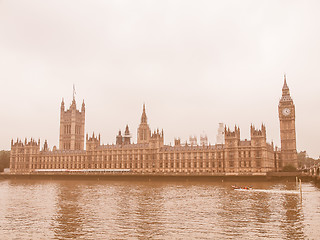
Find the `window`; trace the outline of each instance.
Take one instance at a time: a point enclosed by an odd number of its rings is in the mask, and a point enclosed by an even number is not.
[[[256,167],[260,168],[261,166],[261,161],[260,160],[256,160]]]
[[[234,167],[234,161],[229,161],[229,167],[232,168]]]

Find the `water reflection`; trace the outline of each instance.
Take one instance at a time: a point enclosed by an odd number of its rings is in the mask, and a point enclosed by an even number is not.
[[[163,203],[163,198],[161,195],[161,187],[155,185],[143,184],[140,186],[132,186],[130,191],[127,192],[127,195],[121,195],[120,200],[117,205],[117,208],[119,212],[117,219],[118,224],[122,226],[122,230],[124,234],[129,234],[128,230],[135,234],[129,237],[133,237],[134,235],[147,238],[152,238],[162,235],[162,222],[160,219],[161,214],[161,210]]]
[[[285,195],[282,203],[285,210],[285,214],[284,215],[285,219],[282,222],[281,227],[284,231],[286,236],[286,238],[297,239],[303,239],[307,236],[304,235],[304,230],[303,221],[304,219],[303,214],[301,210],[301,201],[299,196],[295,195]]]
[[[79,203],[81,200],[81,189],[78,184],[76,184],[73,182],[67,182],[63,184],[59,184],[57,193],[56,206],[56,213],[53,218],[54,224],[52,227],[53,230],[57,239],[77,239],[84,236],[83,225],[85,221],[85,217],[83,214],[84,211]]]
[[[317,232],[320,227],[320,189],[310,183],[303,183],[305,191],[302,204],[299,195],[273,192],[235,191],[229,186],[233,184],[250,185],[250,183],[192,182],[123,182],[101,181],[39,181],[33,180],[13,181],[0,181],[0,221],[1,225],[0,236],[5,236],[5,239],[122,239],[126,238],[135,239],[197,239],[228,239],[232,238],[241,239],[315,239],[319,236]],[[291,190],[295,188],[294,183],[280,182],[257,182],[252,186],[256,189]]]

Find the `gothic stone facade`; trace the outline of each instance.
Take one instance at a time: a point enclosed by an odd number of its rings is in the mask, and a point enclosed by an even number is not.
[[[50,150],[46,141],[40,150],[40,141],[30,140],[11,142],[11,150],[10,167],[11,173],[32,173],[41,171],[52,172],[73,171],[118,172],[122,170],[131,173],[155,173],[162,174],[166,173],[228,175],[246,174],[259,175],[271,171],[277,171],[288,165],[297,166],[297,160],[295,130],[295,109],[285,78],[282,93],[282,97],[279,103],[279,111],[281,143],[281,150],[266,141],[266,128],[263,124],[259,130],[252,126],[250,130],[251,140],[240,140],[240,128],[235,126],[233,130],[225,127],[225,144],[207,145],[199,145],[183,144],[177,139],[174,146],[164,145],[164,131],[156,130],[152,132],[148,124],[146,112],[144,105],[139,127],[137,133],[137,143],[131,143],[131,134],[127,125],[123,137],[120,130],[116,138],[116,144],[104,145],[100,144],[100,135],[95,136],[93,132],[91,137],[86,136],[86,150],[84,150],[84,138],[85,106],[83,102],[81,112],[76,109],[76,103],[74,98],[69,110],[65,111],[63,100],[61,106],[60,133],[59,149],[54,148]]]

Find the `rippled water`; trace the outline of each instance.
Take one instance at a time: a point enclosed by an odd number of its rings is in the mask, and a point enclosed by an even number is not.
[[[295,183],[287,182],[265,182],[249,183],[256,189],[264,189],[271,190],[266,192],[234,191],[230,186],[236,182],[140,182],[89,181],[9,180],[1,180],[0,185],[0,239],[7,239],[150,239],[249,239],[266,238],[273,239],[319,239],[320,227],[320,189],[310,182],[303,183],[303,199],[301,203],[299,194],[279,190],[295,190]],[[241,182],[237,185],[245,185],[250,184]]]

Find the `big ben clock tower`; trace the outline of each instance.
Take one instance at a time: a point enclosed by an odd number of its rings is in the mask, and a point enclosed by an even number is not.
[[[281,169],[286,166],[292,166],[296,168],[298,167],[297,157],[296,144],[295,120],[295,106],[291,97],[289,89],[286,82],[286,75],[284,75],[284,84],[282,90],[282,96],[279,102],[278,108],[280,124],[281,151],[281,160],[279,164],[279,168]]]

